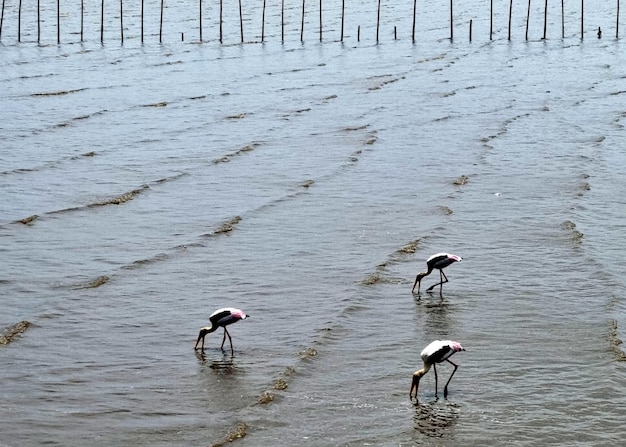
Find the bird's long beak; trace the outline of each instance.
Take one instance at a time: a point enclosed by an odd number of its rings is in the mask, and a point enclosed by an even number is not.
[[[412,290],[413,293],[415,290],[415,286],[418,285],[418,292],[419,294],[419,289],[421,284],[421,280],[418,275],[418,277],[416,277]]]
[[[197,349],[198,343],[199,345],[200,340],[202,340],[202,351],[204,348],[204,337],[206,334],[201,330],[197,339],[196,343],[194,347],[194,350]]]
[[[417,397],[419,382],[421,377],[417,376],[418,375],[413,375],[412,382],[410,390],[410,399],[412,399],[413,395],[413,391],[415,388],[415,397],[417,401]]]

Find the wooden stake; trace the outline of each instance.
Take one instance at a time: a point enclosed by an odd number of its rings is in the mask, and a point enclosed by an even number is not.
[[[380,18],[381,0],[378,0],[377,18],[376,37],[376,41],[378,44],[379,40],[379,30]]]
[[[548,0],[545,0],[544,19],[544,30],[543,39],[545,40],[547,37],[547,20],[548,4]]]
[[[581,41],[584,37],[584,0],[581,0]]]
[[[319,9],[319,35],[320,43],[322,40],[322,0],[320,0]]]
[[[120,26],[121,40],[122,45],[124,41],[124,35],[123,16],[123,0],[120,0]]]
[[[1,39],[3,21],[4,16],[5,4],[5,0],[2,0],[2,8],[0,16],[0,37]]]
[[[202,0],[199,0],[199,39],[201,43],[203,40],[203,33],[202,14]]]
[[[342,5],[341,24],[341,35],[340,39],[342,43],[343,42],[344,36],[344,25],[345,7],[345,0],[342,0]]]
[[[160,13],[160,18],[159,37],[159,42],[162,43],[162,35],[163,21],[164,1],[165,0],[161,0]]]
[[[619,23],[620,5],[620,0],[617,0],[617,8],[616,27],[616,39],[618,38],[619,34]],[[0,23],[0,33],[1,31],[1,21]]]
[[[529,22],[530,13],[531,7],[531,0],[528,0],[528,4],[527,15],[526,25],[525,40],[528,41]]]
[[[244,40],[243,24],[242,9],[242,4],[241,0],[239,0],[239,7],[240,25],[240,29],[241,41],[243,44]]]
[[[413,11],[413,15],[412,34],[412,38],[413,44],[415,41],[415,37],[416,19],[416,8],[417,0],[414,0],[413,5],[414,6]]]
[[[144,0],[141,0],[141,43],[145,42],[144,41]]]
[[[101,0],[101,27],[100,31],[101,37],[101,42],[103,42],[104,28],[104,0]]]
[[[220,43],[223,43],[223,0],[220,0],[220,5],[219,12],[220,10],[219,29],[219,39]]]
[[[562,38],[566,37],[565,36],[564,18],[564,0],[561,0],[562,8]]]
[[[473,21],[474,20],[470,19],[469,26],[469,41],[472,42],[472,25]]]
[[[18,11],[18,42],[21,42],[21,16],[22,4],[22,0],[19,0]]]
[[[453,40],[453,0],[450,0],[450,40]]]
[[[358,26],[357,35],[357,41],[360,42],[360,25]]]
[[[83,38],[84,22],[84,0],[81,0],[81,11],[80,30],[81,42],[83,42]]]
[[[493,0],[491,0],[490,3],[490,40],[492,40],[493,32]]]
[[[282,0],[281,3],[281,39],[284,44],[284,8],[285,0]]]
[[[37,42],[40,43],[41,27],[40,22],[41,24],[40,15],[40,0],[37,0]]]
[[[57,0],[57,43],[60,44],[60,0]]]
[[[302,11],[301,30],[301,42],[303,42],[304,21],[305,13],[305,0],[302,0]]]
[[[262,15],[262,27],[261,38],[261,42],[264,42],[264,26],[265,14],[266,4],[266,0],[263,0]]]
[[[513,0],[510,0],[509,16],[508,25],[508,39],[510,42],[511,38],[511,26],[512,14],[512,10]]]

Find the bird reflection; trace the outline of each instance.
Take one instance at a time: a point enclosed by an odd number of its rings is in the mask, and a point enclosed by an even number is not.
[[[222,360],[212,360],[207,358],[205,351],[196,351],[196,356],[199,361],[205,366],[207,366],[217,374],[226,375],[231,375],[237,373],[237,368],[233,360],[233,356],[224,353]]]
[[[425,326],[429,334],[448,334],[450,328],[455,306],[444,298],[440,300],[427,300],[421,301],[419,297],[415,299],[416,309],[417,312],[426,316]]]
[[[449,431],[456,423],[459,417],[459,406],[446,400],[443,401],[443,404],[439,404],[439,399],[436,399],[429,403],[415,402],[414,428],[422,434],[428,437],[444,438],[449,435]]]

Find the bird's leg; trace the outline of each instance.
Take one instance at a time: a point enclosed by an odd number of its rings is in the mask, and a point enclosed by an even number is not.
[[[438,393],[438,377],[437,373],[436,364],[433,364],[434,373],[435,377],[435,388],[436,392],[435,393],[435,397],[437,397]]]
[[[440,270],[440,283],[435,284],[431,286],[427,289],[427,292],[430,292],[433,288],[437,286],[441,286],[445,283],[449,281],[448,280],[443,270]]]
[[[445,281],[442,280],[441,284],[446,283],[448,282],[448,278],[447,277],[443,271],[442,269],[441,272],[440,270],[442,276]]]
[[[232,339],[229,333],[226,328],[225,326],[224,328],[224,333],[225,331],[224,340],[225,340],[226,335],[228,336],[231,348],[231,355],[234,355],[234,351],[232,343]],[[223,342],[222,345],[223,347]]]
[[[448,359],[446,360],[455,367],[447,382],[444,388],[444,398],[447,397],[447,388],[452,378],[458,367],[458,365]]]
[[[221,346],[222,351],[223,350],[223,346],[225,342],[226,338],[227,331],[225,326],[224,328],[224,332],[223,339]]]

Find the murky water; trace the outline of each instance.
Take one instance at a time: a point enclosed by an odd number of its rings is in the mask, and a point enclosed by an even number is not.
[[[197,10],[178,3],[167,4],[162,44],[158,43],[158,5],[147,5],[145,44],[140,43],[138,5],[124,5],[125,44],[120,45],[117,8],[107,16],[105,45],[99,43],[99,5],[87,5],[85,41],[77,34],[80,4],[63,8],[61,45],[56,44],[56,9],[47,4],[43,43],[37,46],[36,7],[25,6],[22,42],[17,43],[16,4],[7,1],[1,38],[0,251],[1,329],[29,321],[6,335],[0,348],[0,445],[217,445],[234,438],[242,446],[343,445],[615,445],[623,440],[626,375],[622,345],[626,289],[624,278],[626,169],[623,42],[615,37],[615,4],[585,2],[585,39],[580,39],[580,5],[566,5],[566,37],[561,39],[560,5],[549,5],[548,39],[543,40],[543,5],[532,5],[528,43],[524,38],[527,2],[514,2],[512,41],[508,41],[508,5],[496,5],[493,40],[489,41],[489,12],[481,2],[455,4],[455,40],[449,42],[448,4],[418,3],[417,44],[410,40],[412,5],[382,5],[378,45],[376,41],[376,2],[347,5],[344,43],[339,42],[341,2],[324,4],[324,36],[319,43],[319,4],[307,6],[304,43],[300,43],[301,3],[287,5],[286,39],[281,44],[280,7],[268,4],[264,45],[260,41],[260,4],[243,7],[246,45],[240,45],[237,5],[226,5],[224,45],[217,41],[216,5],[205,5],[204,43],[198,44]],[[420,350],[437,337],[459,340],[467,350],[453,357],[459,365],[447,398],[436,398],[432,371],[422,380],[418,406],[407,398],[412,373],[421,367]],[[214,309],[239,306],[252,316],[230,328],[236,355],[220,352],[221,331],[207,336],[204,357],[192,350],[199,330]],[[425,277],[420,297],[411,295],[412,282],[428,256],[441,250],[462,255],[463,262],[449,267],[443,293],[423,293],[439,276]],[[440,386],[452,368],[440,365]],[[473,19],[473,42],[466,33]]]

